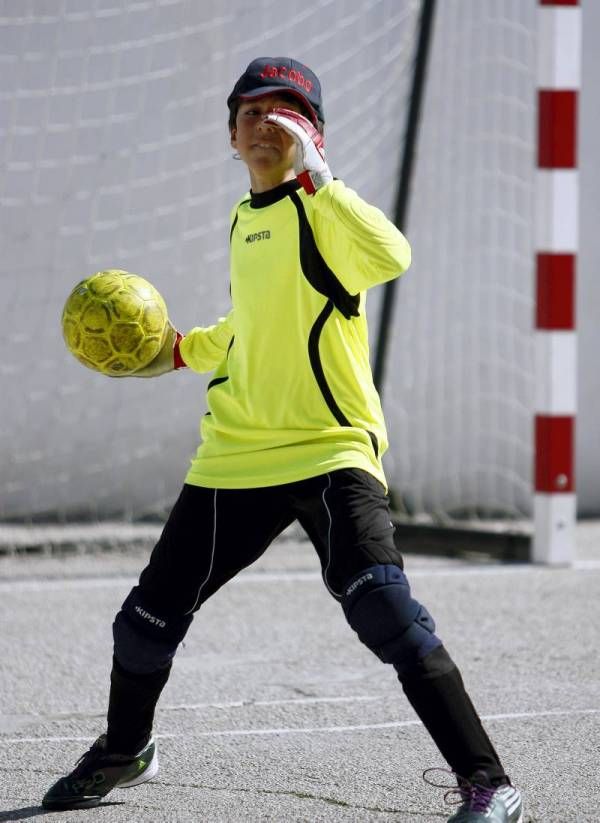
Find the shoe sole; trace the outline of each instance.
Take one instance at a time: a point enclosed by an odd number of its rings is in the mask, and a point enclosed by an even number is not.
[[[130,781],[118,783],[114,788],[127,788],[137,786],[154,778],[159,770],[158,754],[157,754],[156,750],[150,763],[145,770]]]

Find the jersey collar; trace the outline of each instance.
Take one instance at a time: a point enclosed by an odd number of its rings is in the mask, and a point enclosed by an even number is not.
[[[273,204],[284,198],[294,191],[300,188],[300,183],[295,179],[283,183],[270,190],[259,193],[250,192],[250,204],[251,208],[262,208]]]

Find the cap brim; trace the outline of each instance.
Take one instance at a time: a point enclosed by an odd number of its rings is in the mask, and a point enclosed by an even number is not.
[[[282,86],[263,86],[258,89],[239,95],[236,99],[242,100],[257,99],[273,94],[289,94],[295,97],[305,105],[311,113],[314,125],[318,126],[319,119],[318,116],[309,100],[300,92],[290,88]]]

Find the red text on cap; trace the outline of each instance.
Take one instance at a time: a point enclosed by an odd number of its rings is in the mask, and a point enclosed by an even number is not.
[[[274,66],[267,64],[260,75],[260,79],[265,79],[277,77],[288,80],[302,88],[309,94],[314,84],[300,72],[292,68],[288,73],[287,66]]]

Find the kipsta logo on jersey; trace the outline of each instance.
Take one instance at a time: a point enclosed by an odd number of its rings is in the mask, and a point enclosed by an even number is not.
[[[249,244],[254,242],[271,238],[271,234],[269,230],[265,230],[257,232],[250,234],[248,234],[245,239],[245,242]]]

